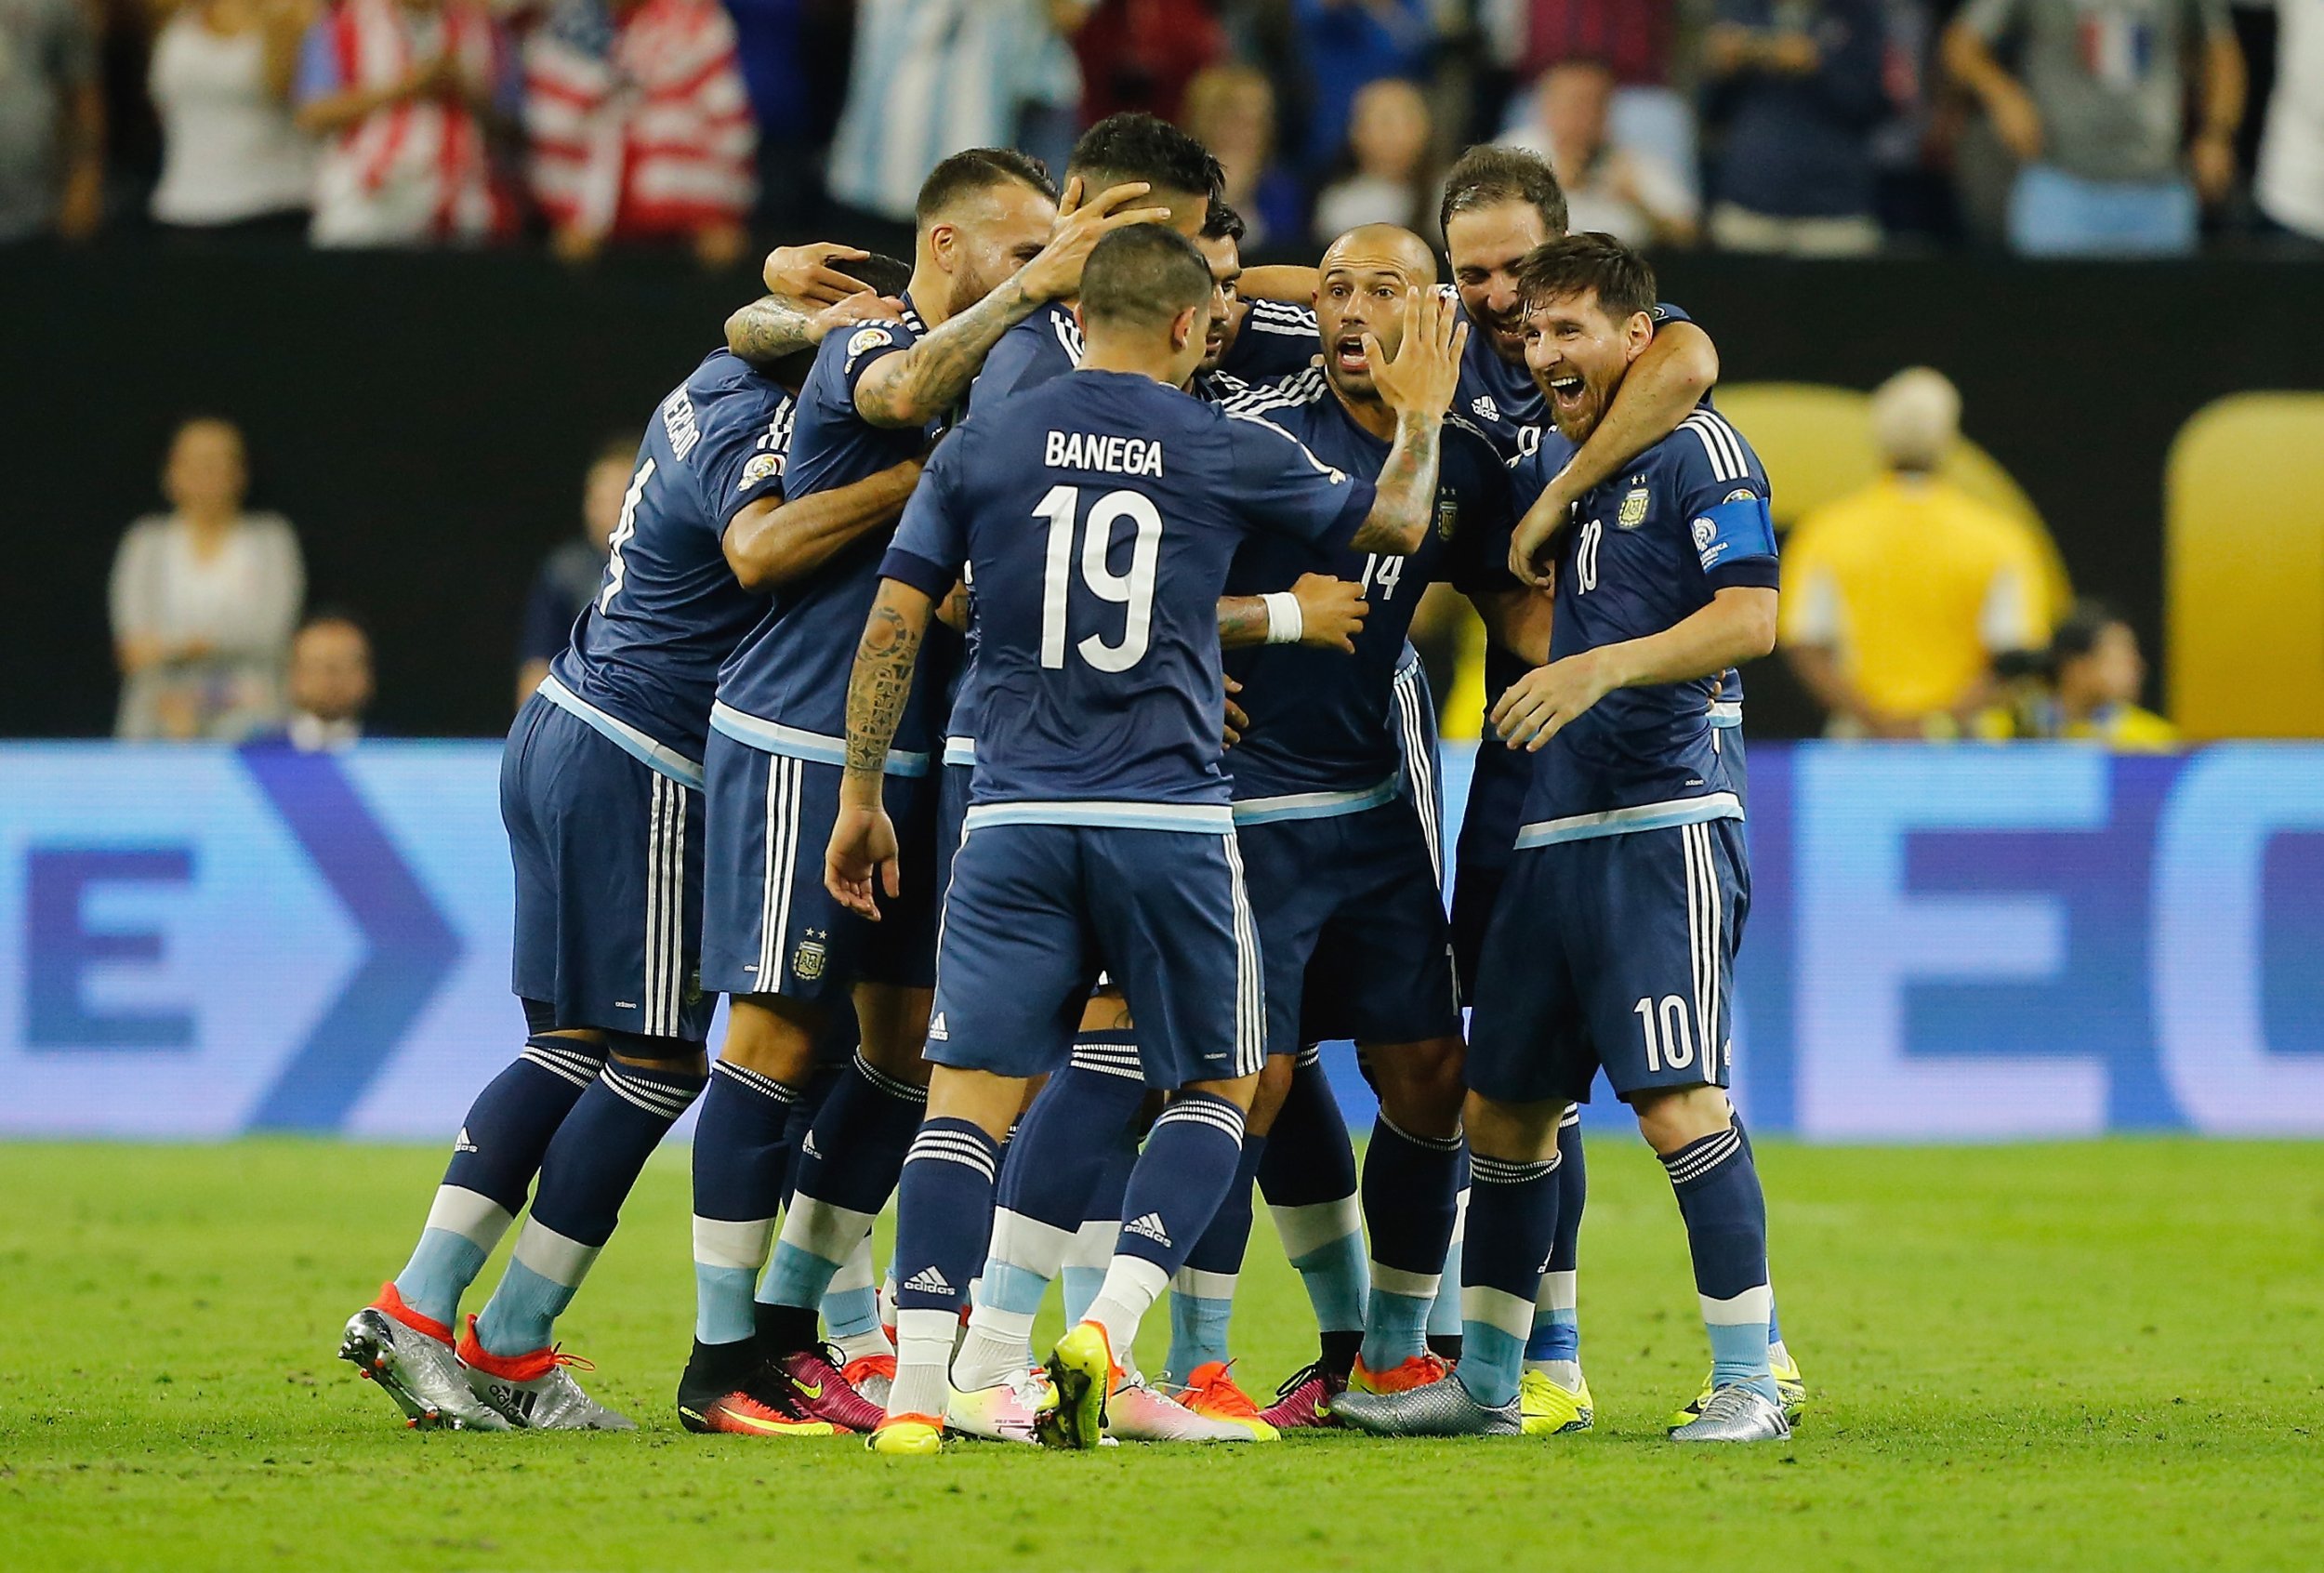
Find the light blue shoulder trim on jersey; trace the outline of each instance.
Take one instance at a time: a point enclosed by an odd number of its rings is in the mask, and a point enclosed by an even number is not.
[[[735,740],[767,752],[844,767],[847,761],[846,740],[771,722],[734,708],[721,702],[714,702],[710,719],[710,727]],[[930,766],[930,754],[890,750],[884,773],[904,777],[925,776]]]
[[[1743,819],[1744,812],[1736,795],[1723,790],[1700,796],[1522,825],[1515,842],[1516,849],[1523,850],[1563,842],[1677,826],[1720,819]]]
[[[536,692],[546,700],[571,714],[656,772],[694,790],[702,790],[705,783],[704,766],[661,743],[640,730],[611,715],[576,695],[552,674],[544,678]]]
[[[1232,835],[1235,826],[1233,812],[1225,805],[1155,804],[1112,800],[1070,800],[1063,801],[1020,801],[977,805],[967,810],[963,828],[967,833],[987,826],[1051,825],[1189,832],[1214,835]]]
[[[942,762],[946,766],[973,766],[976,760],[976,743],[972,737],[948,736],[944,747]]]
[[[1743,720],[1743,707],[1740,701],[1713,701],[1710,707],[1708,717],[1710,724],[1715,727],[1729,728],[1740,727]]]
[[[1335,817],[1367,811],[1394,801],[1403,792],[1404,779],[1401,770],[1371,788],[1339,791],[1322,791],[1282,795],[1241,800],[1233,805],[1233,817],[1236,826],[1288,821]]]

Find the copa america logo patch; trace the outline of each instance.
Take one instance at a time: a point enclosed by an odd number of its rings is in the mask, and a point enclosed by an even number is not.
[[[776,452],[757,455],[746,462],[737,490],[746,489],[752,485],[772,476],[779,475],[783,469],[785,456]]]
[[[1739,488],[1729,493],[1722,501],[1727,503],[1757,500],[1757,495],[1749,488]]]
[[[1618,527],[1625,530],[1636,528],[1644,520],[1649,505],[1649,491],[1644,485],[1629,491],[1621,503],[1617,519]]]
[[[858,329],[849,339],[846,348],[846,362],[851,369],[857,359],[868,350],[895,342],[889,327],[875,324]]]

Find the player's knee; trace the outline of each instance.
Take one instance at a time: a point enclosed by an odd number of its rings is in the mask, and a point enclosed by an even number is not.
[[[935,1066],[930,1077],[926,1117],[968,1120],[997,1141],[1005,1140],[1025,1100],[1023,1080],[984,1071],[948,1066]]]
[[[774,996],[734,997],[730,1002],[728,1031],[720,1051],[722,1059],[788,1086],[803,1086],[815,1075],[817,1044],[825,1024],[820,1009]]]
[[[854,1003],[860,1035],[859,1051],[865,1062],[886,1075],[916,1086],[929,1085],[930,1072],[922,1052],[926,1043],[932,990],[881,985],[865,985],[855,989]]]
[[[1134,1024],[1124,995],[1118,988],[1108,985],[1096,989],[1085,1004],[1078,1028],[1082,1032],[1123,1032],[1134,1030]]]
[[[1271,1054],[1266,1057],[1247,1109],[1247,1130],[1262,1135],[1270,1130],[1289,1092],[1295,1070],[1295,1057],[1287,1054]]]
[[[1531,1163],[1543,1161],[1556,1150],[1558,1127],[1568,1105],[1563,1099],[1531,1103],[1505,1103],[1472,1091],[1462,1106],[1462,1120],[1472,1152],[1511,1162]]]
[[[1727,1129],[1731,1122],[1731,1106],[1723,1089],[1699,1083],[1692,1087],[1655,1090],[1633,1096],[1631,1103],[1643,1138],[1657,1154],[1666,1156],[1698,1140]]]
[[[1248,1076],[1227,1079],[1205,1080],[1189,1083],[1181,1090],[1182,1093],[1202,1093],[1232,1103],[1246,1115],[1246,1130],[1262,1073],[1254,1073]]]
[[[706,1055],[704,1044],[676,1038],[641,1035],[614,1031],[603,1035],[610,1057],[617,1063],[676,1072],[691,1071],[697,1075],[706,1074]]]
[[[1446,1138],[1458,1132],[1465,1097],[1465,1047],[1458,1036],[1368,1049],[1367,1056],[1383,1109],[1398,1127],[1418,1135]]]

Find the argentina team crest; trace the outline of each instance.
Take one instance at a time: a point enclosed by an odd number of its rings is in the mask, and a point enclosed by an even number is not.
[[[811,982],[819,979],[824,973],[827,959],[827,931],[810,930],[795,948],[791,962],[791,972],[801,981]]]
[[[1458,524],[1459,504],[1457,494],[1446,488],[1441,488],[1436,507],[1435,528],[1439,540],[1448,541],[1453,537]]]
[[[1637,528],[1644,520],[1648,509],[1650,498],[1648,487],[1639,485],[1631,489],[1624,497],[1620,505],[1617,520],[1617,527],[1627,530]]]

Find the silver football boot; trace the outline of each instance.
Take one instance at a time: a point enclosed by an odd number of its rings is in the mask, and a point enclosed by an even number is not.
[[[466,1382],[476,1397],[514,1428],[549,1430],[621,1431],[637,1430],[634,1421],[588,1396],[571,1374],[572,1357],[561,1357],[541,1377],[521,1381],[463,1365]]]
[[[451,1347],[405,1326],[374,1307],[364,1307],[347,1322],[337,1355],[390,1395],[414,1428],[501,1431],[511,1429],[510,1422],[472,1393],[464,1369]]]
[[[1748,1385],[1732,1383],[1717,1388],[1694,1421],[1669,1429],[1668,1435],[1673,1441],[1694,1443],[1743,1443],[1785,1439],[1792,1434],[1780,1406]]]
[[[1518,1435],[1523,1434],[1522,1398],[1514,1396],[1504,1405],[1487,1407],[1477,1401],[1457,1377],[1447,1376],[1437,1381],[1392,1394],[1360,1394],[1351,1391],[1331,1399],[1331,1417],[1340,1424],[1375,1435],[1406,1437],[1479,1436]]]

